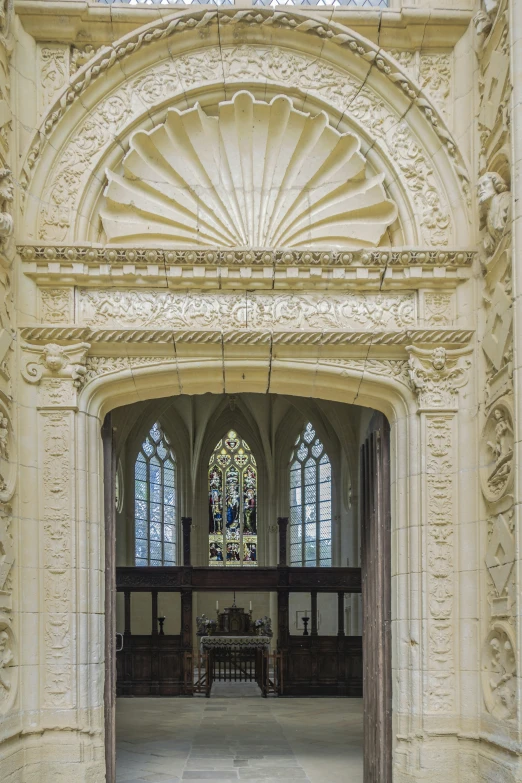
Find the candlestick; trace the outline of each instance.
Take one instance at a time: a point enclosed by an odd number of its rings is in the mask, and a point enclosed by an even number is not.
[[[219,601],[216,601],[216,610],[218,613],[219,609]]]

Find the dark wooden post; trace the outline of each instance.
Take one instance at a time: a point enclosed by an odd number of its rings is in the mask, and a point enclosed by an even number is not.
[[[279,534],[279,566],[287,566],[287,532],[289,520],[285,517],[278,517],[277,521]]]
[[[183,546],[183,566],[191,566],[191,533],[192,517],[181,517],[182,526]]]
[[[125,589],[124,594],[124,636],[131,636],[131,591]]]
[[[193,611],[192,598],[192,588],[182,588],[181,595],[181,627],[182,647],[186,650],[192,650],[192,615]]]
[[[152,623],[151,633],[154,637],[158,635],[158,591],[154,589],[151,593]]]
[[[364,736],[364,783],[392,783],[392,681],[391,658],[391,553],[390,470],[390,427],[384,416],[376,413],[371,421],[368,436],[361,449],[361,544],[363,623],[363,692]]]
[[[116,692],[116,571],[115,530],[115,491],[116,459],[113,438],[112,418],[110,412],[105,418],[101,432],[103,449],[104,491],[105,555],[105,673],[104,696],[105,747],[106,783],[114,783],[116,776],[115,718]]]
[[[311,594],[311,636],[314,637],[318,636],[317,619],[317,591],[312,591]]]
[[[279,589],[278,594],[278,646],[281,650],[287,648],[289,641],[289,591],[284,589]]]
[[[344,592],[340,591],[338,594],[338,636],[341,637],[345,636],[345,609]]]

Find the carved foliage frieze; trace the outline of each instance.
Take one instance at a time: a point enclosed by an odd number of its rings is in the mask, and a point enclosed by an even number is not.
[[[173,329],[194,328],[269,330],[280,331],[288,330],[341,329],[403,329],[413,326],[416,321],[416,303],[413,294],[366,295],[362,294],[273,294],[245,293],[237,294],[219,293],[185,294],[164,290],[84,290],[79,291],[79,305],[80,321],[86,325],[132,327],[169,327]]]

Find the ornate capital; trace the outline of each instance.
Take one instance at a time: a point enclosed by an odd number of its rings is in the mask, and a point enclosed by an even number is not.
[[[410,346],[406,348],[410,355],[408,364],[409,368],[410,383],[417,396],[420,409],[443,409],[456,410],[458,406],[457,394],[459,389],[467,383],[469,370],[471,363],[469,359],[463,359],[464,355],[469,353],[469,349],[449,351],[442,347],[438,347],[431,351]]]
[[[76,387],[81,387],[87,372],[86,363],[86,354],[90,347],[89,343],[84,342],[66,346],[62,346],[52,342],[42,346],[23,343],[24,350],[37,356],[35,360],[28,361],[22,372],[22,376],[28,383],[37,384],[44,378],[71,380]]]

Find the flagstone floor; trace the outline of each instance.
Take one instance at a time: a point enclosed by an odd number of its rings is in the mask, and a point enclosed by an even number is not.
[[[362,701],[358,699],[262,699],[255,684],[216,683],[211,698],[137,698],[117,699],[117,783],[180,783],[184,781],[222,783],[246,781],[320,783],[362,783]]]

